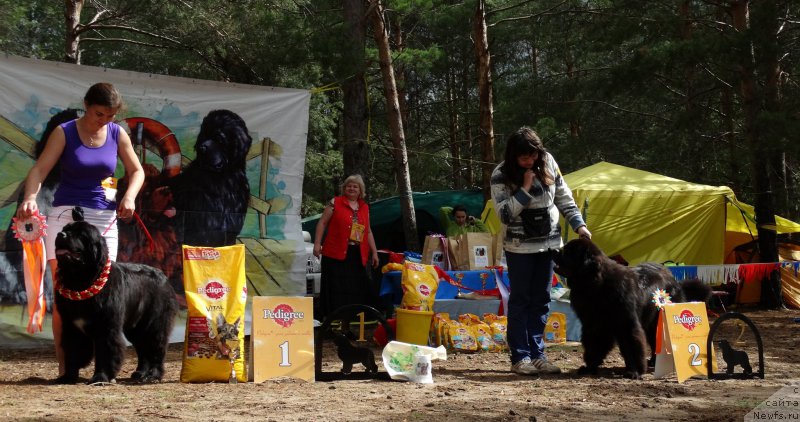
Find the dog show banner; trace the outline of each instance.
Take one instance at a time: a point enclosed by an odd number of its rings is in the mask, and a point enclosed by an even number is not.
[[[143,263],[162,269],[176,292],[182,297],[181,245],[216,247],[243,243],[247,251],[246,270],[250,295],[305,295],[306,259],[299,220],[311,91],[188,79],[0,55],[0,156],[0,226],[4,232],[0,247],[0,346],[37,343],[51,339],[51,333],[26,334],[24,305],[26,300],[22,246],[10,229],[27,172],[33,165],[45,126],[52,117],[71,108],[82,114],[84,94],[96,82],[111,82],[120,92],[126,107],[115,116],[118,124],[128,132],[147,176],[135,204],[142,223],[119,221],[118,261]],[[60,174],[46,180],[37,198],[43,214],[49,209]],[[44,283],[48,310],[52,301],[52,280],[48,270]],[[114,176],[121,177],[125,174],[120,163]],[[250,195],[232,195],[233,189]],[[241,175],[234,180],[227,177],[231,174]]]
[[[707,340],[710,328],[706,310],[706,304],[702,302],[689,302],[687,303],[668,303],[661,306],[656,337],[657,351],[654,375],[656,379],[666,377],[675,371],[679,384],[692,377],[708,377],[706,359],[713,358],[707,350]],[[717,362],[712,361],[715,367]]]
[[[280,377],[291,377],[311,382],[315,380],[314,330],[313,321],[313,297],[270,297],[254,296],[252,309],[251,360],[251,380],[257,383]]]

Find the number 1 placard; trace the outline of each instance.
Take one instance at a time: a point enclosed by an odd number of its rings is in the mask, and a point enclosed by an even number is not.
[[[707,377],[706,360],[710,357],[706,347],[710,327],[708,320],[705,303],[699,302],[692,302],[688,303],[672,303],[664,305],[660,313],[657,334],[658,351],[654,374],[654,378],[662,378],[675,370],[679,384],[693,376]]]
[[[278,377],[291,377],[313,382],[315,373],[313,318],[313,298],[304,297],[254,296],[252,309],[251,358],[252,378],[255,383]]]

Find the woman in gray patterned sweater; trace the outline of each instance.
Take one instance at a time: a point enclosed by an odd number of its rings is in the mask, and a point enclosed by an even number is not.
[[[553,156],[546,151],[538,135],[531,128],[523,127],[508,137],[504,160],[494,169],[491,179],[491,193],[497,214],[504,226],[503,243],[511,288],[507,311],[508,321],[507,339],[511,354],[512,372],[527,375],[561,373],[560,368],[547,361],[544,352],[543,334],[549,309],[551,283],[553,276],[553,264],[550,251],[563,246],[559,221],[559,212],[580,237],[592,238]]]

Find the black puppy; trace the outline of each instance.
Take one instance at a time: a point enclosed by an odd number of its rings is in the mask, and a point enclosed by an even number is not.
[[[90,383],[111,382],[116,378],[124,358],[125,346],[123,335],[134,345],[138,359],[138,366],[130,378],[144,382],[160,381],[164,373],[164,361],[169,337],[177,310],[175,294],[161,271],[149,266],[139,264],[110,262],[107,245],[97,228],[83,221],[76,221],[65,226],[55,239],[56,253],[58,265],[55,301],[62,320],[61,344],[65,358],[65,374],[56,379],[57,383],[76,383],[80,370],[95,359],[95,371]]]
[[[651,354],[655,352],[656,333],[658,318],[658,309],[652,301],[655,290],[663,288],[671,297],[672,302],[684,302],[688,300],[705,301],[710,297],[710,288],[698,280],[690,280],[678,283],[667,269],[660,264],[644,263],[634,267],[627,267],[606,256],[594,243],[587,239],[575,239],[566,244],[564,248],[552,256],[556,264],[555,272],[566,277],[570,292],[571,305],[582,323],[582,342],[584,349],[584,365],[578,372],[582,374],[596,374],[600,365],[616,343],[625,361],[625,377],[639,380],[647,368],[647,352],[645,343],[649,343]]]
[[[337,355],[343,361],[342,373],[347,374],[351,373],[354,363],[361,363],[365,368],[365,372],[377,373],[378,369],[375,360],[374,354],[369,348],[353,346],[345,334],[335,332],[333,339],[337,349]]]
[[[720,340],[718,343],[722,352],[722,356],[727,366],[726,371],[727,374],[733,374],[736,365],[741,366],[744,374],[748,375],[752,374],[752,368],[749,362],[749,357],[745,351],[733,349],[727,340]]]
[[[246,174],[246,158],[252,142],[245,122],[234,112],[227,110],[213,110],[204,118],[195,145],[196,159],[185,168],[180,174],[169,181],[169,186],[174,198],[174,206],[177,212],[175,220],[178,243],[196,246],[222,246],[234,244],[243,226],[250,196],[249,183]]]

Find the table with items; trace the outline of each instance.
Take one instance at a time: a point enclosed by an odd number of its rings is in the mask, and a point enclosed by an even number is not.
[[[441,312],[450,314],[451,318],[456,318],[463,313],[470,313],[481,316],[485,313],[497,314],[500,306],[500,295],[487,299],[463,299],[458,296],[471,296],[480,291],[491,291],[497,288],[493,271],[489,270],[477,270],[475,271],[445,271],[449,276],[458,283],[465,287],[464,289],[455,286],[443,280],[439,282],[435,297],[434,312]],[[402,277],[402,271],[389,271],[384,274],[381,281],[380,294],[386,302],[396,306],[400,304],[403,293],[401,285]],[[503,281],[508,285],[507,276],[503,275]]]
[[[450,277],[465,288],[460,288],[441,279],[436,292],[433,311],[437,313],[448,313],[451,318],[456,318],[460,315],[470,313],[481,317],[486,313],[498,314],[501,304],[500,296],[489,299],[467,299],[462,297],[474,296],[477,291],[491,291],[497,289],[494,270],[485,270],[461,271],[445,271]],[[402,279],[402,271],[390,271],[383,274],[379,294],[387,305],[396,306],[400,304],[403,294],[401,285]],[[579,341],[581,328],[580,322],[566,299],[559,297],[551,300],[550,311],[565,313],[567,320],[567,341]],[[506,287],[511,286],[506,272],[502,272],[502,281]]]

